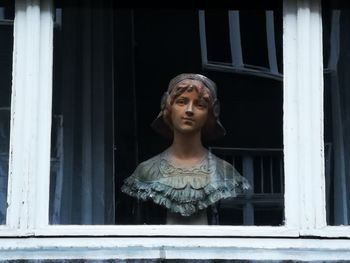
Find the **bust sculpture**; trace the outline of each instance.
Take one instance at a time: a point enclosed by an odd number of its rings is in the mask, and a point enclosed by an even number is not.
[[[168,210],[167,219],[167,224],[207,224],[205,211],[208,207],[225,198],[235,197],[250,187],[248,181],[238,173],[232,165],[207,150],[203,145],[203,140],[214,140],[226,134],[226,132],[219,120],[219,104],[216,85],[211,79],[199,74],[185,73],[177,76],[171,80],[161,100],[161,111],[151,126],[158,133],[172,140],[171,146],[161,153],[139,164],[131,176],[125,179],[121,190],[128,195],[144,201],[152,201]]]

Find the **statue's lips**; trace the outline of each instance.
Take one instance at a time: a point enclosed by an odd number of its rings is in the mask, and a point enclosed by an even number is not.
[[[182,120],[186,122],[192,122],[190,123],[194,122],[194,119],[186,117],[183,117]]]

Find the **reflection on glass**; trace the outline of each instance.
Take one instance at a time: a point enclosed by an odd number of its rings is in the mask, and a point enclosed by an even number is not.
[[[58,2],[55,13],[54,36],[54,68],[51,157],[50,208],[49,220],[51,224],[114,224],[114,206],[113,149],[112,91],[111,60],[112,52],[108,46],[112,41],[112,35],[106,23],[110,17],[107,9],[98,9],[93,15],[85,11],[90,9],[88,3],[84,6],[74,5],[61,7]]]
[[[200,36],[202,56],[202,62],[204,67],[212,70],[246,73],[278,80],[282,80],[283,65],[282,64],[282,47],[281,36],[282,32],[281,23],[281,12],[277,7],[269,9],[265,9],[221,10],[203,10],[199,11],[200,27]],[[255,42],[259,38],[259,45]]]
[[[51,167],[50,224],[166,224],[166,212],[157,205],[150,205],[129,196],[121,191],[124,180],[131,175],[138,165],[170,147],[172,141],[158,135],[150,125],[159,110],[159,101],[171,78],[181,73],[198,73],[216,81],[221,105],[220,119],[227,132],[226,136],[212,142],[205,142],[204,147],[236,168],[239,173],[248,179],[252,186],[246,195],[220,202],[217,207],[218,225],[283,225],[284,209],[283,189],[282,108],[282,5],[260,10],[219,10],[171,9],[113,8],[90,1],[82,6],[56,3],[54,41],[54,80]],[[262,27],[264,33],[250,34],[247,24],[248,19]],[[242,19],[240,29],[241,41],[237,42],[232,30],[238,30],[238,17]],[[242,63],[232,63],[238,57]],[[214,28],[223,28],[218,33]]]
[[[8,168],[9,152],[10,117],[11,97],[11,91],[12,61],[13,37],[14,3],[6,3],[0,2],[0,79],[1,86],[0,89],[0,224],[4,224],[6,221],[7,197]]]
[[[230,45],[231,38],[229,34],[229,15],[232,10],[152,10],[146,9],[118,10],[115,19],[115,44],[116,76],[115,119],[121,124],[116,126],[116,144],[118,150],[116,154],[116,224],[167,224],[167,210],[150,202],[137,201],[120,191],[123,185],[123,181],[131,175],[139,164],[163,152],[170,147],[172,140],[159,136],[150,125],[159,111],[159,102],[171,78],[183,72],[190,73],[196,72],[208,77],[216,82],[221,105],[220,119],[227,132],[226,136],[214,141],[206,142],[204,146],[221,159],[225,160],[235,167],[239,173],[248,179],[252,186],[246,195],[221,200],[217,204],[214,220],[208,220],[208,224],[233,225],[282,225],[284,217],[283,199],[284,185],[282,138],[282,78],[280,74],[273,71],[282,61],[282,23],[281,8],[268,10],[274,13],[274,45],[276,57],[270,55],[271,67],[261,68],[259,62],[262,58],[269,57],[269,51],[259,44],[268,38],[260,39],[258,34],[252,43],[258,44],[256,59],[248,62],[258,66],[252,70],[244,65],[233,67],[230,63],[236,51],[232,51]],[[244,15],[249,15],[254,24],[256,11],[251,12],[247,8]],[[261,14],[266,17],[266,10],[260,10]],[[245,55],[241,53],[242,61],[246,61]],[[239,42],[243,47],[245,42]],[[283,72],[278,66],[278,72]],[[126,118],[125,112],[130,113]]]
[[[348,32],[350,25],[350,6],[344,1],[323,1],[323,18],[324,74],[324,123],[325,131],[324,140],[326,188],[327,208],[327,220],[329,225],[348,225],[350,218],[350,133],[350,76],[348,72],[350,64],[350,38]]]

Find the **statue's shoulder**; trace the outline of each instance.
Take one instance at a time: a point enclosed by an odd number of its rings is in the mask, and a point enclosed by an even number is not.
[[[156,155],[146,160],[141,162],[137,167],[137,169],[143,169],[158,163],[161,157],[161,154],[157,154],[159,155]]]
[[[161,153],[157,155],[152,157],[140,163],[136,168],[133,174],[133,176],[138,178],[143,181],[155,180],[159,175],[159,168],[161,157]]]
[[[231,192],[234,188],[236,193],[243,192],[243,190],[249,189],[250,185],[246,178],[243,177],[237,170],[234,166],[225,160],[220,158],[217,156],[211,153],[211,157],[214,169],[211,170],[215,172],[214,173],[213,178],[219,182],[219,184],[224,182],[224,185],[231,184],[232,184],[231,190]]]
[[[135,169],[131,175],[124,180],[124,184],[122,187],[122,191],[129,194],[133,196],[137,196],[140,189],[148,188],[148,184],[150,184],[155,181],[159,179],[159,166],[161,155],[159,154],[152,157],[140,163]]]
[[[226,171],[234,171],[238,173],[232,164],[231,164],[225,160],[219,157],[212,153],[210,153],[210,159],[211,159],[214,166],[215,166],[216,170],[221,171],[221,170]]]

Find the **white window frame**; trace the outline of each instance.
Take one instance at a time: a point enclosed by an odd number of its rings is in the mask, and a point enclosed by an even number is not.
[[[0,260],[11,259],[122,259],[130,258],[205,259],[286,260],[343,260],[350,259],[350,226],[327,226],[326,222],[323,138],[323,80],[321,0],[285,0],[283,10],[284,114],[285,212],[285,224],[281,226],[197,226],[135,225],[130,226],[110,225],[87,226],[77,225],[49,225],[48,221],[50,157],[51,114],[52,100],[53,0],[16,0],[14,31],[13,74],[8,199],[7,224],[0,227]]]

